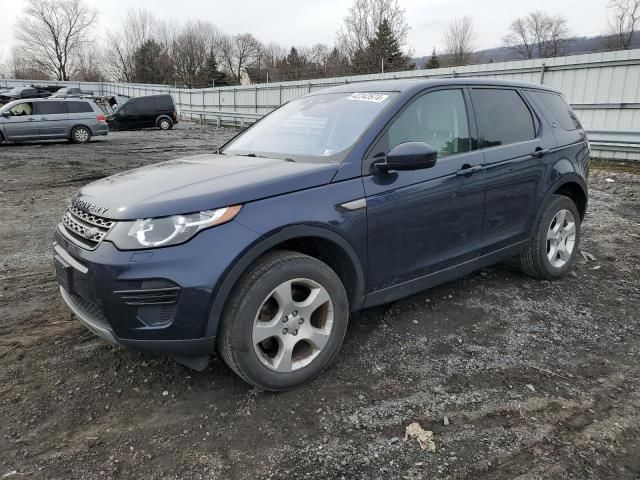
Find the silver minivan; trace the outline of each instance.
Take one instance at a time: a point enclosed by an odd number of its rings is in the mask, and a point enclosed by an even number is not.
[[[52,139],[69,139],[75,143],[87,143],[92,136],[108,135],[108,127],[105,115],[91,99],[30,99],[13,101],[0,108],[0,142],[7,141],[39,140]]]

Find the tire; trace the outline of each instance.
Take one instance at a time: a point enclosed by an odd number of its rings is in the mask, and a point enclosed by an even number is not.
[[[158,120],[158,127],[162,130],[169,130],[173,128],[173,122],[168,118],[164,117]]]
[[[529,243],[519,259],[521,268],[528,276],[541,279],[552,280],[559,279],[568,273],[574,265],[580,241],[580,233],[581,219],[575,203],[568,197],[560,195],[553,195],[545,204],[539,220],[535,226]]]
[[[87,143],[91,138],[91,132],[88,127],[81,126],[77,126],[72,129],[71,133],[70,138],[73,143],[80,144]]]
[[[349,313],[348,300],[344,286],[334,271],[318,259],[292,251],[277,251],[264,255],[241,278],[231,294],[221,320],[217,342],[219,351],[226,364],[245,381],[261,389],[273,391],[284,391],[308,382],[320,374],[334,359],[342,343],[347,328]],[[288,295],[293,299],[290,303],[285,300]],[[303,304],[311,300],[309,308]]]

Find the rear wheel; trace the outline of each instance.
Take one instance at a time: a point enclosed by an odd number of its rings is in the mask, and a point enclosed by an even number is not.
[[[268,254],[258,261],[256,265],[243,276],[230,298],[224,313],[218,337],[218,348],[227,365],[244,380],[260,388],[275,391],[287,390],[309,381],[321,373],[336,356],[345,335],[349,312],[347,296],[343,285],[333,270],[317,259],[296,252],[282,251]]]
[[[159,128],[162,130],[169,130],[173,128],[173,123],[170,119],[166,118],[161,118],[158,123]]]
[[[86,143],[91,139],[91,134],[90,130],[86,127],[82,126],[78,126],[73,129],[70,137],[73,142],[79,144]]]
[[[554,194],[547,202],[539,221],[534,230],[530,241],[526,249],[520,256],[520,264],[524,272],[532,277],[550,280],[554,280],[560,278],[568,273],[574,265],[580,239],[580,216],[575,204],[569,197]]]

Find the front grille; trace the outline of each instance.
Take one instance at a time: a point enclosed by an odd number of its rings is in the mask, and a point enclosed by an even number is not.
[[[100,307],[93,302],[78,295],[72,292],[70,295],[74,303],[76,308],[82,312],[85,316],[93,322],[105,328],[111,328],[107,321]]]
[[[100,217],[83,211],[72,205],[66,211],[62,221],[62,225],[67,236],[77,244],[84,248],[91,249],[96,248],[115,224],[116,221]]]

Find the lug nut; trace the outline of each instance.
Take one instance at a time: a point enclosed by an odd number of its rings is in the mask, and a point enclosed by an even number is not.
[[[293,311],[292,315],[295,317],[296,315],[297,317],[298,312],[297,311]]]
[[[302,318],[299,319],[299,323],[301,326],[304,322],[304,319]]]
[[[286,316],[284,316],[282,320],[283,323],[287,323],[288,321],[288,317]]]
[[[286,328],[285,327],[282,331],[282,332],[285,336],[288,332],[288,329]]]
[[[292,331],[292,335],[296,336],[298,334],[298,330],[296,329]]]

